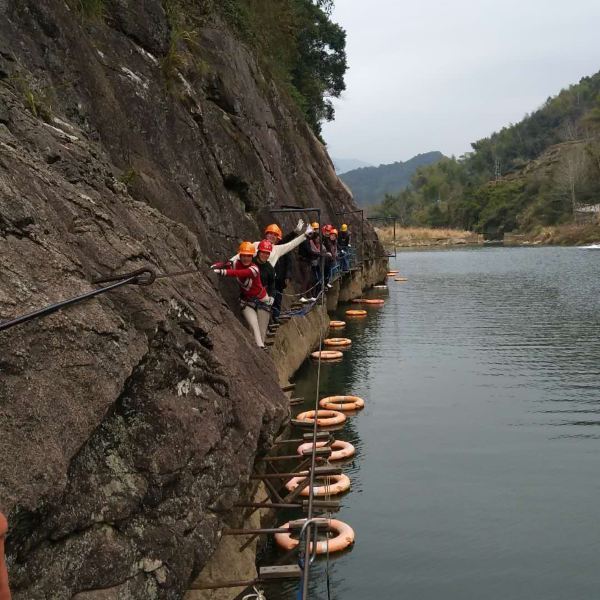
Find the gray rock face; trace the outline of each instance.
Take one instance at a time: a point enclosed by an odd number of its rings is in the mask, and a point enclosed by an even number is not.
[[[164,66],[168,26],[159,1],[107,2],[107,22],[86,21],[62,0],[0,0],[0,271],[0,317],[1,321],[92,288],[95,276],[150,266],[163,273],[198,268],[197,274],[158,279],[151,287],[127,287],[0,335],[0,509],[9,516],[8,561],[15,599],[178,598],[212,553],[232,504],[245,492],[256,455],[266,449],[289,414],[272,362],[256,349],[236,315],[234,282],[217,282],[205,270],[210,261],[232,255],[241,239],[258,239],[261,227],[273,220],[268,209],[286,203],[322,207],[325,220],[335,221],[335,211],[355,208],[322,147],[271,83],[266,81],[250,53],[221,25],[207,26],[197,34],[203,69],[182,64],[167,76]],[[288,228],[293,218],[279,220]]]

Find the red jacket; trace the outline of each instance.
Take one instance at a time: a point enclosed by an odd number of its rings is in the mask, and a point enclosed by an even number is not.
[[[256,264],[252,264],[245,268],[240,260],[235,260],[232,268],[225,269],[227,277],[236,277],[240,286],[241,297],[246,300],[258,299],[262,301],[268,294],[261,281],[259,269]]]

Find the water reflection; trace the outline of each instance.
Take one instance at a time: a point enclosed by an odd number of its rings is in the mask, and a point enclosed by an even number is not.
[[[341,309],[336,316],[348,324],[335,334],[354,340],[341,362],[322,369],[320,397],[339,394],[359,395],[367,400],[365,410],[352,418],[337,436],[355,445],[358,453],[345,471],[352,479],[352,489],[343,499],[339,517],[355,527],[358,541],[352,551],[331,562],[332,597],[348,599],[406,597],[421,600],[483,598],[487,600],[588,599],[596,597],[600,578],[600,537],[597,533],[597,499],[600,493],[598,431],[600,408],[600,256],[573,249],[538,248],[534,249],[496,249],[403,253],[396,266],[410,280],[405,284],[390,282],[387,293],[373,292],[373,297],[386,297],[384,308],[370,308],[367,319],[346,320]],[[315,365],[306,363],[298,374],[296,394],[307,401],[297,412],[313,407],[315,396]],[[323,563],[319,561],[311,587],[311,599],[327,599]],[[293,584],[269,590],[269,600],[295,599]]]

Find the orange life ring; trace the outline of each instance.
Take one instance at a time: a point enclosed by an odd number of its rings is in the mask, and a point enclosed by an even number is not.
[[[386,285],[374,285],[373,288],[376,289],[388,289],[388,286]]]
[[[337,495],[349,490],[351,485],[350,478],[344,474],[326,476],[334,482],[323,485],[313,487],[313,495],[320,497],[324,496]],[[285,485],[286,489],[291,492],[295,490],[308,474],[308,471],[304,471],[300,473],[301,476],[295,477],[289,480]],[[300,496],[309,496],[309,486],[307,486],[300,492]]]
[[[332,452],[329,458],[330,461],[336,461],[351,458],[355,453],[355,447],[348,442],[340,440],[334,440],[331,444]],[[308,442],[300,445],[297,449],[298,454],[302,455],[304,450],[312,450],[313,446],[312,442]],[[325,447],[328,442],[317,442],[316,447],[319,448]]]
[[[385,303],[386,302],[382,299],[366,299],[362,302],[364,302],[364,304],[373,305],[384,305]]]
[[[343,357],[343,353],[339,351],[331,350],[323,350],[319,351],[311,352],[311,358],[315,359],[328,360],[332,360],[339,359]]]
[[[337,320],[332,320],[329,325],[331,329],[332,328],[340,328],[345,327],[346,324],[345,321]]]
[[[355,542],[355,535],[354,531],[350,526],[343,522],[335,519],[328,520],[329,529],[334,531],[337,535],[335,537],[325,540],[317,541],[316,554],[321,554],[338,552],[347,548]],[[300,541],[291,537],[291,533],[278,533],[274,535],[276,543],[283,549],[288,551],[292,550],[298,546]],[[289,528],[289,522],[282,525],[281,528]],[[309,551],[312,552],[312,543],[311,541]]]
[[[353,411],[363,409],[365,405],[364,400],[360,397],[348,395],[340,395],[338,396],[333,396],[322,398],[319,403],[320,406],[325,409],[343,411]]]
[[[345,346],[345,347],[349,346],[353,343],[352,342],[350,338],[328,338],[324,340],[323,339],[323,344],[327,346]]]
[[[347,310],[345,314],[350,317],[362,317],[367,315],[367,311],[365,310]]]
[[[311,410],[300,413],[296,416],[296,420],[312,423],[314,422],[316,417],[317,424],[324,427],[338,425],[344,423],[346,420],[346,415],[338,411],[332,410],[319,410],[317,411]]]
[[[408,278],[404,277],[396,277],[395,280],[397,282],[404,282],[408,281]]]
[[[361,298],[356,298],[351,300],[352,303],[363,304],[361,303],[365,302],[365,299]]]

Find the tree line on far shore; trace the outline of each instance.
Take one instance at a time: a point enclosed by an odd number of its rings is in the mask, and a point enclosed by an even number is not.
[[[371,216],[396,217],[406,226],[449,227],[479,231],[501,228],[505,231],[531,230],[538,226],[555,225],[571,221],[576,209],[584,205],[600,203],[600,72],[581,81],[547,100],[541,108],[528,115],[521,121],[472,144],[473,151],[458,158],[445,158],[432,165],[421,168],[415,173],[408,188],[397,194],[387,195],[381,203],[370,211]]]

